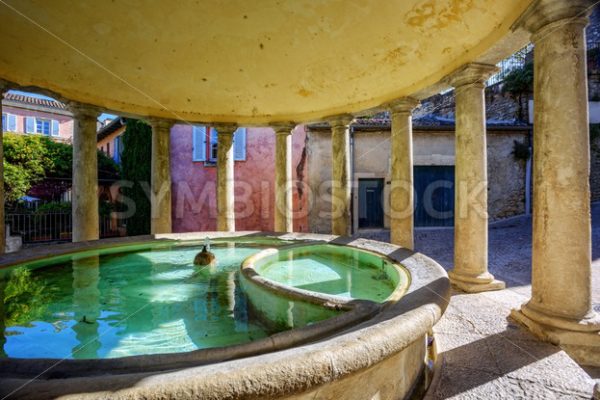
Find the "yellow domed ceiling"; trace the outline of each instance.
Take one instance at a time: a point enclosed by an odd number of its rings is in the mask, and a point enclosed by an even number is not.
[[[532,1],[520,0],[232,0],[162,1],[132,0],[4,0],[0,7],[0,77],[24,87],[30,86],[48,89],[61,97],[97,105],[116,112],[208,122],[216,121],[255,124],[291,120],[300,122],[374,107],[398,97],[412,94],[436,82],[464,63],[475,60],[509,33],[511,25]]]

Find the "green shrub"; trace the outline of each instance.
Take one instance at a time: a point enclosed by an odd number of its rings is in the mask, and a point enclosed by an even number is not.
[[[40,205],[35,212],[36,214],[59,213],[67,213],[71,212],[72,208],[71,202],[51,202]]]
[[[3,137],[4,153],[4,177],[5,199],[7,203],[14,202],[26,195],[33,186],[44,183],[44,191],[55,197],[72,186],[72,145],[65,143],[57,142],[46,136],[9,133],[4,133]],[[119,167],[113,160],[98,150],[98,178],[104,180],[117,180],[119,176]]]
[[[515,159],[521,161],[519,160],[525,161],[529,159],[531,155],[531,152],[529,146],[525,143],[514,140],[513,143],[513,147],[512,154]]]

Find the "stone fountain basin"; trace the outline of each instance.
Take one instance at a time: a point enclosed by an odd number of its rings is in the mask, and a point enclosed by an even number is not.
[[[410,284],[402,289],[403,295],[380,304],[368,301],[341,299],[335,296],[308,293],[263,279],[251,267],[265,251],[250,257],[243,263],[242,274],[247,283],[278,296],[315,307],[347,311],[335,317],[245,344],[181,353],[137,356],[112,359],[83,360],[15,359],[0,360],[0,394],[5,396],[20,388],[10,398],[78,398],[217,399],[232,398],[255,399],[276,398],[299,399],[328,398],[359,399],[400,399],[409,397],[426,372],[427,339],[432,327],[440,318],[449,302],[450,286],[446,273],[441,266],[425,255],[382,242],[316,234],[283,234],[263,232],[238,232],[234,233],[200,232],[110,239],[88,242],[57,245],[50,248],[38,248],[0,256],[0,267],[73,252],[162,240],[200,240],[206,237],[215,238],[254,236],[275,236],[285,239],[311,240],[356,248],[374,253],[402,266],[410,277]]]

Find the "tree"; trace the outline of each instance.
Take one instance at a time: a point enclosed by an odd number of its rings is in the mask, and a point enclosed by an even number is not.
[[[46,171],[52,168],[52,162],[48,157],[46,144],[39,137],[31,135],[22,135],[9,133],[5,133],[3,137],[4,153],[4,172],[5,198],[7,202],[13,202],[26,195],[30,188],[44,178]]]
[[[72,185],[72,145],[65,143],[57,142],[46,136],[9,133],[4,133],[3,139],[4,151],[4,170],[5,198],[8,203],[16,201],[27,194],[35,186],[54,200]],[[117,164],[99,150],[98,155],[98,177],[102,180],[117,180],[119,176],[119,168]]]
[[[127,219],[127,235],[133,235],[150,234],[150,228],[151,208],[149,199],[143,187],[149,187],[151,176],[151,156],[152,136],[151,127],[147,124],[138,120],[128,119],[126,123],[126,130],[122,137],[123,149],[121,157],[122,179],[130,183],[122,189],[123,195],[132,200],[135,205],[135,213]]]
[[[534,72],[533,67],[533,63],[526,63],[523,67],[514,69],[509,73],[508,73],[504,79],[502,89],[503,93],[509,93],[513,99],[517,100],[519,106],[518,111],[518,119],[521,121],[528,121],[528,100],[529,96],[533,91],[533,76]]]

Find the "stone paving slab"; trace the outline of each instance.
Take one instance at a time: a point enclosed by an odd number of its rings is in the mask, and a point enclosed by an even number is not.
[[[531,296],[531,218],[524,216],[490,224],[489,235],[489,269],[497,278],[506,281],[507,290],[475,294],[453,293],[451,302],[444,316],[434,329],[439,352],[444,358],[437,386],[429,394],[428,399],[592,399],[595,379],[600,379],[600,368],[582,368],[558,347],[540,341],[523,328],[507,318],[511,309],[518,307]],[[417,250],[435,259],[448,271],[453,267],[453,228],[430,229],[416,229],[415,246]],[[592,298],[595,309],[600,312],[600,202],[592,206],[593,287]],[[389,231],[378,231],[360,232],[356,235],[389,242]]]
[[[540,341],[516,324],[506,318],[511,308],[518,306],[526,299],[521,295],[510,290],[473,294],[455,293],[443,319],[434,328],[438,349],[443,356],[443,365],[440,371],[439,383],[428,399],[591,399],[594,382],[583,369],[579,366],[564,352],[557,347]]]

